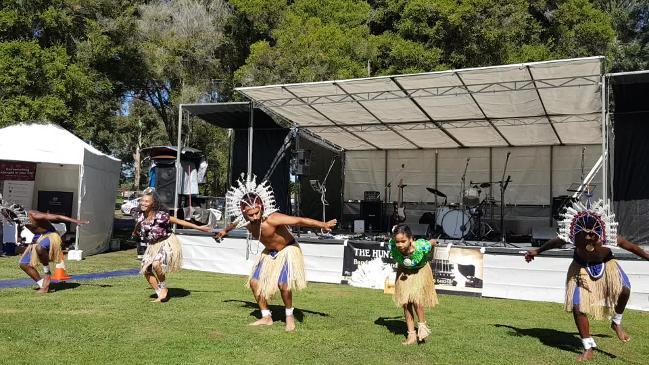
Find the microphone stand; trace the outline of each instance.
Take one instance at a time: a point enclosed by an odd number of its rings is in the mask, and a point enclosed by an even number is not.
[[[508,162],[511,152],[507,152],[506,159],[501,180],[499,181],[500,193],[500,221],[501,241],[499,242],[504,248],[508,245],[518,248],[518,246],[506,242],[506,235],[504,227],[505,202],[504,197],[505,190],[507,189],[508,185],[511,181],[511,177],[509,174],[505,180],[505,178]]]
[[[321,184],[320,185],[321,201],[322,205],[322,221],[326,223],[326,211],[325,207],[329,204],[326,200],[326,181],[334,164],[336,160],[335,156],[332,160],[328,170]]]

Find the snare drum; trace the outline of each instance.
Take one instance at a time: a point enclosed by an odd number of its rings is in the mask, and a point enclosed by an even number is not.
[[[463,203],[468,206],[474,206],[479,204],[480,200],[479,196],[481,191],[475,188],[469,188],[464,191],[464,194]]]

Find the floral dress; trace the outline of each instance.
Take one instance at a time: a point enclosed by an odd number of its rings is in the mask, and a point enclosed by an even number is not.
[[[157,211],[154,215],[153,219],[149,220],[142,211],[138,214],[137,223],[139,226],[139,234],[141,239],[147,243],[147,248],[143,256],[142,262],[141,273],[145,273],[155,261],[160,262],[163,272],[172,272],[179,271],[182,263],[182,253],[180,244],[177,238],[171,231],[170,215],[166,212],[162,211]]]

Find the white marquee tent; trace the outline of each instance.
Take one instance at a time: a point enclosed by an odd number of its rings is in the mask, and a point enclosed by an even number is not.
[[[431,185],[447,194],[451,203],[460,194],[459,181],[469,158],[466,181],[500,181],[506,158],[509,162],[507,173],[513,178],[506,201],[511,204],[548,204],[552,196],[564,194],[570,185],[581,180],[607,148],[602,97],[603,81],[603,57],[583,58],[414,74],[296,84],[244,87],[236,89],[256,105],[312,136],[325,141],[333,147],[345,151],[345,199],[361,199],[365,190],[381,191],[392,181],[393,197],[396,183],[401,177],[408,186],[404,194],[405,201],[430,201],[432,197],[424,188]]]
[[[108,247],[113,225],[115,200],[115,194],[119,180],[121,160],[104,154],[59,126],[48,124],[20,124],[0,129],[0,160],[32,162],[37,163],[33,206],[25,208],[35,209],[38,205],[37,191],[64,191],[73,193],[73,217],[90,220],[90,223],[77,229],[75,248],[83,251],[86,256],[105,251]]]

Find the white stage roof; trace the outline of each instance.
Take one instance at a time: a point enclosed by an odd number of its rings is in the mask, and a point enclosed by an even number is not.
[[[293,125],[325,140],[339,148],[349,150],[425,149],[436,148],[537,146],[601,143],[601,81],[603,57],[582,58],[435,72],[347,80],[237,88],[237,90],[263,109],[288,121]]]

